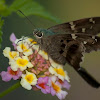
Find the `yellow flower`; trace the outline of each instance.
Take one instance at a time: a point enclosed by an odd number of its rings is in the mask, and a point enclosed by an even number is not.
[[[37,79],[36,75],[30,72],[26,71],[26,74],[22,74],[22,78],[20,84],[21,82],[22,87],[23,87],[28,90],[31,90],[32,88],[31,84],[32,85],[36,85],[37,83]]]
[[[13,71],[17,71],[18,69],[19,67],[21,71],[24,71],[28,66],[28,68],[32,68],[34,66],[30,63],[32,62],[29,62],[29,60],[27,56],[22,56],[22,59],[21,57],[17,57],[14,61],[10,61],[9,64],[10,64]]]
[[[13,51],[12,52],[10,47],[6,47],[3,51],[4,56],[7,57],[11,60],[12,60],[17,57],[19,56],[19,52]]]
[[[69,83],[69,78],[66,71],[63,70],[63,67],[60,66],[56,67],[52,67],[52,65],[49,69],[49,71],[50,73],[55,75],[59,77],[58,78],[62,80],[62,81],[67,80]]]

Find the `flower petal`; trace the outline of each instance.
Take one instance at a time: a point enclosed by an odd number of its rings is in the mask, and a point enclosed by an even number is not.
[[[10,40],[11,42],[15,42],[16,41],[16,37],[14,33],[13,32],[10,36]]]
[[[32,87],[26,80],[22,79],[21,80],[20,84],[23,85],[21,86],[28,90],[31,90],[32,88]]]
[[[14,49],[16,49],[17,45],[15,43],[16,39],[17,39],[14,33],[13,32],[10,36],[10,42],[11,40],[13,47],[14,45]]]
[[[65,91],[62,91],[56,94],[57,96],[60,100],[65,99],[66,95],[69,94]]]
[[[3,81],[7,82],[11,80],[12,76],[8,74],[10,73],[3,71],[0,73],[1,76]]]

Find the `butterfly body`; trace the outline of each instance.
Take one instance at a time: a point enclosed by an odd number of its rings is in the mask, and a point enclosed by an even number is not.
[[[60,64],[65,65],[67,63],[73,67],[81,76],[84,80],[88,82],[91,86],[98,88],[100,85],[92,76],[88,74],[86,70],[84,68],[80,67],[80,63],[82,62],[83,53],[88,53],[94,50],[96,51],[100,49],[100,37],[97,36],[97,35],[100,31],[100,17],[95,17],[93,18],[88,18],[75,21],[62,24],[57,25],[52,27],[48,29],[35,29],[33,33],[36,38],[37,43],[39,44],[41,49],[48,53],[49,56],[56,62]]]

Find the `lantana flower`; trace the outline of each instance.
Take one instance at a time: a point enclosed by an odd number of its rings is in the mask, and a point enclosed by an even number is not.
[[[22,74],[22,78],[20,84],[21,82],[22,87],[23,87],[28,90],[31,90],[32,88],[32,84],[33,86],[37,84],[37,79],[36,75],[30,72],[26,71],[26,74]]]
[[[56,80],[61,84],[62,87],[67,89],[68,90],[69,90],[71,86],[68,82],[67,80],[62,81],[61,79]]]
[[[47,52],[41,50],[40,49],[38,53],[45,59],[48,60],[48,56]]]
[[[9,63],[11,66],[12,70],[17,71],[18,69],[18,68],[22,71],[24,71],[28,66],[28,68],[32,68],[33,66],[30,62],[27,56],[21,56],[23,57],[18,57],[14,59],[14,60],[9,62]]]
[[[17,49],[19,52],[23,52],[24,55],[28,56],[32,54],[33,52],[28,43],[24,40],[23,41],[19,41],[17,45]],[[18,41],[17,39],[16,41]]]
[[[4,56],[8,58],[10,59],[8,60],[13,60],[15,58],[19,56],[19,52],[15,51],[11,51],[11,48],[10,47],[6,47],[3,51]]]
[[[59,67],[52,67],[52,65],[49,69],[49,71],[50,73],[55,75],[59,77],[58,78],[62,80],[63,82],[64,80],[65,78],[69,83],[69,78],[66,71],[63,70],[63,67],[57,66]]]
[[[16,80],[20,78],[22,74],[22,73],[19,68],[17,71],[13,71],[10,66],[7,68],[7,73],[6,71],[2,71],[0,74],[2,78],[3,81],[7,82],[11,80],[13,77],[13,80]]]
[[[51,86],[51,92],[52,96],[56,95],[60,100],[65,99],[65,98],[68,93],[67,92],[62,90],[62,88],[61,84],[57,81],[57,77],[56,76],[52,76],[49,81],[49,85]]]
[[[15,51],[11,51],[11,49],[10,47],[6,47],[3,51],[4,56],[8,58],[9,59],[9,63],[10,67],[8,67],[7,73],[6,71],[2,71],[0,74],[2,78],[3,81],[9,81],[13,78],[14,80],[21,79],[20,83],[22,87],[28,90],[34,89],[35,90],[40,90],[43,92],[41,93],[47,94],[51,93],[53,97],[55,94],[60,100],[65,99],[65,98],[68,93],[65,91],[62,90],[65,89],[69,90],[70,86],[69,81],[70,83],[69,78],[67,73],[63,68],[64,66],[57,63],[49,57],[48,53],[42,50],[41,49],[38,44],[34,39],[26,37],[23,37],[19,39],[17,39],[14,33],[12,35],[11,33],[10,39],[14,47]]]
[[[50,87],[46,84],[48,84],[49,77],[40,77],[38,80],[36,87],[40,89],[41,89],[41,91],[45,94],[50,93]]]

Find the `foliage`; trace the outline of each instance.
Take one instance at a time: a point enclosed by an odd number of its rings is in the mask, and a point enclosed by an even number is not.
[[[60,20],[53,16],[45,10],[45,8],[41,5],[35,1],[33,0],[15,0],[11,3],[13,4],[7,5],[5,1],[6,0],[0,0],[0,16],[5,17],[9,16],[10,15],[14,12],[18,14],[20,17],[25,17],[20,13],[18,13],[18,10],[21,10],[26,16],[33,15],[39,16],[52,21],[58,23],[60,23]],[[1,42],[1,35],[2,31],[1,33],[1,27],[3,22],[0,20],[0,44]]]
[[[1,16],[0,19],[0,46],[1,48],[2,36],[3,32],[2,31],[2,27],[4,22],[5,21],[1,20]]]

